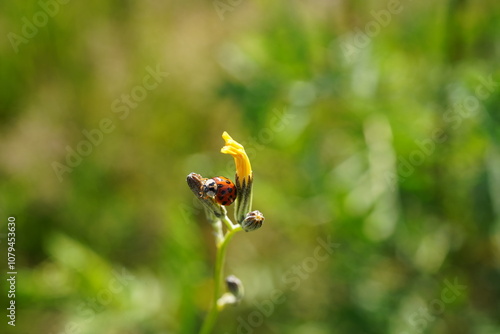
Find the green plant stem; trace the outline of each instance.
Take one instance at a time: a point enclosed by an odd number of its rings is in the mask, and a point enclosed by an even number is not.
[[[212,303],[210,310],[205,319],[203,325],[201,329],[200,334],[207,334],[211,333],[216,321],[218,314],[222,307],[218,307],[217,301],[220,296],[220,291],[222,283],[223,271],[225,257],[227,246],[235,233],[242,230],[241,226],[235,225],[231,222],[225,215],[222,219],[226,224],[228,226],[228,230],[220,242],[217,242],[217,250],[215,266],[214,273],[214,291]]]
[[[228,231],[231,231],[238,228],[240,226],[238,225],[233,224],[231,220],[230,220],[227,216],[227,215],[222,217],[222,221],[226,224],[226,226],[228,229]]]
[[[222,243],[222,242],[224,238],[223,232],[222,223],[220,219],[218,219],[212,224],[214,231],[214,232],[216,239],[216,244]]]

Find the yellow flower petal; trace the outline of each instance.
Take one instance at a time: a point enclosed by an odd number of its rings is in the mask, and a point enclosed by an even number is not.
[[[227,154],[231,154],[234,159],[236,167],[236,174],[241,181],[245,180],[247,181],[252,178],[252,171],[250,162],[248,157],[243,146],[239,143],[232,139],[230,135],[225,131],[222,136],[225,141],[225,146],[221,149],[221,153]]]

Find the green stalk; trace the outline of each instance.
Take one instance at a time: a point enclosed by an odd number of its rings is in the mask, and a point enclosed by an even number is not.
[[[217,250],[214,274],[214,291],[212,303],[210,310],[205,319],[199,334],[210,334],[212,331],[219,313],[222,307],[218,307],[217,301],[220,296],[222,283],[224,264],[227,246],[235,233],[242,230],[241,226],[233,224],[227,216],[223,216],[222,219],[228,228],[227,232],[221,240],[216,244]]]

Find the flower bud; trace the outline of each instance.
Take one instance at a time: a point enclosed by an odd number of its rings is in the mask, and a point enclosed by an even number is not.
[[[224,293],[217,301],[218,306],[221,310],[225,305],[234,305],[240,302],[244,295],[244,290],[242,282],[234,275],[229,275],[225,281],[228,292]]]
[[[237,174],[236,176],[237,198],[236,202],[235,213],[236,222],[241,223],[246,218],[246,214],[251,210],[253,194],[253,176],[250,176],[241,180]]]
[[[229,292],[235,296],[238,301],[242,299],[244,295],[244,290],[242,282],[236,276],[232,275],[231,275],[227,277],[225,281],[228,292]]]
[[[243,230],[247,232],[255,230],[260,228],[264,222],[265,218],[261,212],[257,210],[254,211],[250,212],[249,212],[241,223]]]

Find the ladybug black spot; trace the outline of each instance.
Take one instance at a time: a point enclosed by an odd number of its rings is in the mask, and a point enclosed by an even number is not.
[[[225,180],[226,184],[231,184],[231,181],[227,180],[226,181]]]
[[[220,195],[219,194],[218,199],[222,201],[224,197],[225,196]]]
[[[233,188],[229,188],[226,190],[230,193],[234,192],[233,191]]]
[[[217,184],[217,188],[220,188],[224,185],[221,184]]]
[[[226,193],[226,189],[220,191],[220,195],[225,195]]]
[[[227,203],[227,201],[222,202],[221,204],[225,206]]]

